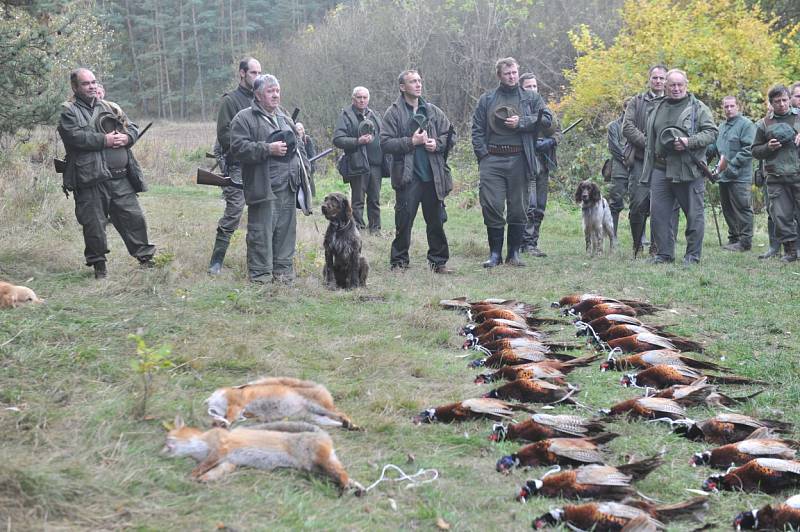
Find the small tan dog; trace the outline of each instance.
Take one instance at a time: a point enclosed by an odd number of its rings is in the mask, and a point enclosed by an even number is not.
[[[208,414],[214,419],[214,423],[229,428],[234,422],[248,418],[256,418],[265,422],[287,419],[301,420],[324,426],[339,426],[353,430],[358,429],[347,416],[336,410],[331,394],[325,387],[315,382],[286,377],[267,377],[243,385],[218,389],[205,401],[208,405]]]
[[[0,281],[0,308],[15,308],[24,304],[31,303],[44,303],[44,301],[38,298],[32,289],[24,286],[18,286],[5,282]]]
[[[190,475],[194,479],[204,482],[217,480],[235,470],[238,465],[267,470],[279,468],[293,468],[324,475],[332,479],[342,491],[352,491],[358,496],[365,492],[362,485],[351,479],[335,454],[331,437],[319,427],[307,423],[289,422],[280,422],[255,425],[249,428],[236,428],[229,431],[222,428],[213,428],[207,431],[185,426],[181,417],[177,415],[173,428],[169,431],[162,453],[172,457],[189,456],[199,462]]]

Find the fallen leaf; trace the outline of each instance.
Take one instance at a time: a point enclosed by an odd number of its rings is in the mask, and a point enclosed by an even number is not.
[[[397,511],[397,504],[395,500],[391,498],[388,499],[390,507],[393,511]]]
[[[441,530],[448,530],[451,528],[450,524],[440,517],[437,517],[436,522],[436,527]]]

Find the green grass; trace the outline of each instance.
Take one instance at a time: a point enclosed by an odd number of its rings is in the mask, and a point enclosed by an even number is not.
[[[476,396],[490,388],[471,384],[476,371],[467,369],[457,332],[465,317],[438,308],[438,300],[455,296],[516,298],[543,306],[542,315],[556,315],[546,305],[564,294],[587,291],[646,299],[670,309],[649,319],[707,343],[709,354],[743,374],[776,383],[742,412],[799,422],[797,298],[800,267],[756,260],[755,252],[736,256],[719,250],[709,218],[703,261],[698,267],[650,266],[630,258],[626,221],[622,224],[621,252],[591,261],[584,254],[578,209],[556,200],[547,209],[541,246],[550,256],[529,262],[525,268],[484,270],[485,233],[478,207],[462,208],[473,203],[471,187],[448,199],[448,233],[455,276],[435,276],[425,268],[424,222],[418,215],[408,273],[392,273],[387,262],[391,238],[366,236],[364,248],[371,265],[368,288],[350,292],[326,290],[321,283],[323,218],[298,218],[298,278],[293,286],[253,287],[246,282],[244,231],[236,234],[221,277],[210,279],[205,272],[222,203],[215,188],[170,185],[171,178],[160,180],[142,198],[154,242],[169,259],[152,271],[140,271],[110,227],[109,280],[96,282],[82,262],[82,240],[68,201],[56,189],[38,198],[49,211],[31,206],[24,221],[5,217],[0,234],[0,278],[32,286],[48,304],[0,312],[0,522],[13,530],[66,529],[208,530],[223,526],[233,529],[432,529],[439,517],[458,530],[525,529],[534,518],[560,501],[536,499],[522,506],[512,499],[525,478],[539,477],[544,470],[515,471],[507,477],[494,472],[495,460],[519,447],[513,443],[493,444],[486,439],[491,422],[414,426],[410,418],[424,408]],[[297,472],[241,470],[219,484],[203,485],[189,481],[190,459],[166,459],[158,454],[164,439],[163,423],[180,413],[192,424],[208,426],[203,401],[216,387],[241,383],[263,375],[285,375],[318,380],[331,390],[340,408],[367,430],[363,432],[332,431],[338,455],[352,476],[366,485],[377,479],[384,464],[395,463],[411,474],[424,467],[439,470],[439,480],[412,490],[398,483],[382,483],[364,498],[340,497],[326,481]],[[667,463],[637,486],[641,492],[666,503],[688,498],[712,471],[688,467],[689,456],[706,447],[671,435],[666,427],[619,421],[610,427],[623,435],[609,445],[611,464],[665,450]],[[148,409],[154,419],[140,422],[132,415],[140,399],[141,381],[129,364],[136,351],[130,333],[140,334],[151,348],[170,344],[176,368],[157,373]],[[583,388],[578,399],[595,410],[637,393],[618,387],[619,373],[601,373],[595,367],[576,370],[569,379]],[[775,499],[764,495],[727,493],[712,497],[707,521],[727,528],[737,512]],[[385,180],[382,200],[384,230],[393,227],[393,193]],[[318,198],[345,185],[330,177],[318,180]],[[553,338],[573,339],[573,327],[552,328]],[[766,242],[763,217],[758,218],[756,246]],[[701,420],[712,412],[693,408],[691,416]],[[690,524],[677,522],[671,530],[689,530]]]

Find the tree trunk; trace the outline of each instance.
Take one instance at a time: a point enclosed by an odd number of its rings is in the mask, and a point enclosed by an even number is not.
[[[139,64],[137,56],[137,52],[133,45],[135,41],[131,21],[131,14],[129,4],[129,0],[125,0],[126,17],[125,15],[130,49],[136,82],[136,88],[140,101],[141,109],[144,114],[148,114],[149,110],[147,100],[144,95]]]
[[[196,13],[196,9],[194,4],[192,4],[192,25],[196,57],[197,71],[197,82],[200,91],[201,109],[201,117],[204,122],[206,119],[206,112],[203,85],[202,65],[200,55],[200,50],[197,30]]]
[[[185,29],[184,12],[184,5],[182,0],[179,0],[179,21],[180,43],[180,90],[181,94],[180,99],[180,110],[179,115],[182,120],[186,118],[186,60],[185,56],[186,52],[186,45],[184,29]]]
[[[166,96],[165,95],[166,105],[170,120],[174,120],[174,115],[172,103],[172,96],[169,72],[169,67],[167,58],[164,52],[165,48],[163,36],[160,25],[159,1],[155,1],[155,26],[156,48],[159,64],[159,69],[163,71],[163,80],[164,80]]]

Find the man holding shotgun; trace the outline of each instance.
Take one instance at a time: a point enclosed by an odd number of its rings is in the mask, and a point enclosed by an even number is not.
[[[217,141],[221,150],[220,169],[224,175],[229,176],[234,183],[241,185],[242,181],[240,162],[234,159],[231,154],[231,122],[238,112],[249,107],[253,99],[253,84],[255,80],[261,73],[261,66],[259,61],[249,57],[240,61],[238,70],[239,84],[236,89],[223,95],[222,101],[217,118]],[[218,222],[216,237],[208,270],[209,274],[216,275],[220,273],[231,237],[239,225],[245,204],[244,195],[242,189],[234,186],[230,186],[222,188],[222,193],[225,200],[225,210]]]

